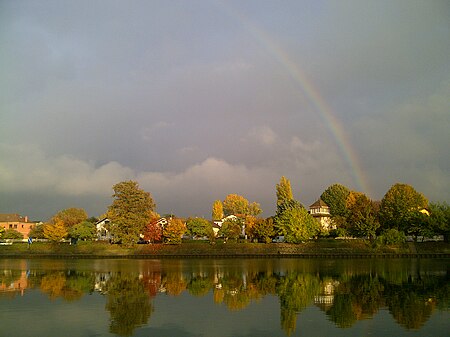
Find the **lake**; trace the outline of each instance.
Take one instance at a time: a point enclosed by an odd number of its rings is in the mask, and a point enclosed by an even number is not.
[[[297,259],[281,258],[277,259],[166,259],[162,260],[102,259],[61,260],[57,259],[0,259],[0,336],[71,336],[205,336],[381,336],[450,336],[450,259]]]

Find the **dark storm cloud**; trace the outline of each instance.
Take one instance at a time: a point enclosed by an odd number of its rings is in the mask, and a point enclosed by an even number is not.
[[[357,185],[327,123],[300,85],[312,85],[329,105],[341,124],[360,161],[363,174],[372,187],[371,198],[379,198],[397,181],[409,182],[432,200],[450,200],[450,165],[447,147],[450,141],[444,126],[449,124],[450,43],[449,6],[445,1],[381,1],[362,4],[358,1],[324,2],[270,2],[136,1],[125,4],[119,1],[13,1],[0,4],[0,67],[0,111],[0,212],[19,212],[42,218],[50,217],[57,207],[84,207],[93,215],[101,215],[109,204],[112,184],[127,179],[135,179],[155,197],[160,212],[172,212],[182,215],[209,215],[212,202],[231,193],[239,193],[262,204],[266,216],[272,214],[275,207],[275,185],[283,174],[291,180],[295,195],[306,204],[312,203],[330,183],[340,182],[354,189]],[[300,83],[270,48],[274,43],[299,68],[305,72],[308,83]]]

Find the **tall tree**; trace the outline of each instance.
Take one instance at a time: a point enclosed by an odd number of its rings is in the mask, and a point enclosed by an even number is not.
[[[150,193],[140,189],[138,183],[134,181],[124,181],[113,186],[114,193],[113,196],[113,203],[109,206],[108,211],[112,225],[111,232],[115,240],[123,243],[129,245],[134,243],[138,240],[139,234],[143,233],[145,225],[148,224],[154,215],[155,205]]]
[[[381,202],[379,214],[381,226],[385,229],[389,229],[391,228],[406,232],[412,223],[418,212],[428,206],[428,200],[420,193],[415,190],[412,186],[405,184],[398,183],[393,185],[384,196]]]
[[[330,208],[330,213],[332,217],[340,216],[345,218],[347,215],[347,211],[346,204],[348,195],[349,197],[350,190],[346,187],[340,184],[333,184],[324,191],[320,197]]]
[[[217,221],[221,220],[224,216],[222,200],[215,200],[212,207],[212,219],[213,221]]]
[[[276,186],[277,205],[280,205],[284,203],[293,199],[293,195],[290,181],[284,176],[282,176],[279,183]]]

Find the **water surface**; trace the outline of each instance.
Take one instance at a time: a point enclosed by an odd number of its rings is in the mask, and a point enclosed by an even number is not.
[[[193,259],[141,260],[123,259],[77,260],[33,259],[29,260],[3,259],[0,263],[0,336],[244,336],[450,336],[450,264],[448,259],[344,259],[338,260],[316,259]]]

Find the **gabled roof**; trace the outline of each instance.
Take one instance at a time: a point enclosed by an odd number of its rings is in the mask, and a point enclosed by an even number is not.
[[[318,207],[329,207],[320,197],[318,200],[308,207],[311,207],[309,208]]]

